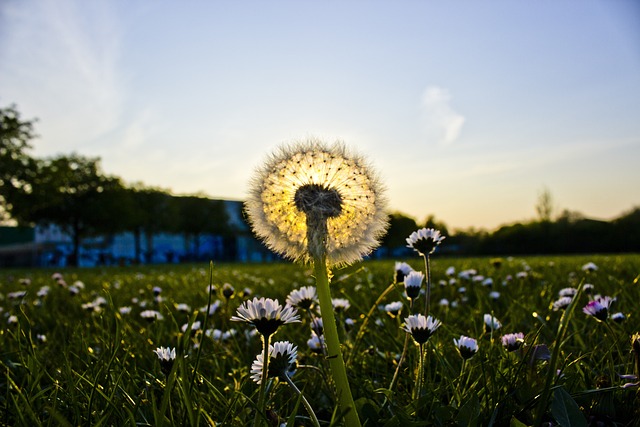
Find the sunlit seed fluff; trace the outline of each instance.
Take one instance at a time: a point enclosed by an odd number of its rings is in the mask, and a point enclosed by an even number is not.
[[[254,231],[273,251],[295,261],[309,262],[314,258],[313,248],[308,239],[307,210],[326,221],[326,234],[324,241],[328,265],[343,265],[358,261],[379,245],[379,240],[387,228],[386,202],[381,184],[372,169],[363,158],[348,151],[341,142],[328,145],[317,139],[309,139],[302,142],[283,146],[269,157],[263,165],[256,170],[245,206]]]

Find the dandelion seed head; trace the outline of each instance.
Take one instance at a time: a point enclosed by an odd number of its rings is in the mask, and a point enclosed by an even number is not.
[[[342,143],[327,145],[317,139],[309,139],[296,144],[285,145],[269,157],[262,167],[257,170],[252,181],[250,194],[245,205],[249,219],[256,234],[274,251],[294,261],[310,262],[316,250],[315,243],[308,238],[317,230],[309,230],[310,218],[314,218],[327,229],[320,230],[329,266],[349,264],[359,260],[379,245],[379,239],[387,228],[386,200],[382,186],[374,172],[363,158],[348,151]]]

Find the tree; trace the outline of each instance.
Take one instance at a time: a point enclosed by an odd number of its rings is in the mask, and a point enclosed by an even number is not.
[[[418,229],[415,219],[414,219],[399,212],[394,212],[389,217],[389,226],[387,232],[381,242],[381,246],[388,249],[390,251],[407,246],[406,240],[410,234]]]
[[[535,207],[538,217],[541,222],[550,222],[551,220],[554,208],[553,205],[553,199],[550,190],[546,187],[544,187],[539,194],[537,203]]]
[[[200,255],[200,239],[203,234],[225,235],[229,232],[228,217],[223,201],[219,200],[214,200],[201,196],[184,196],[175,198],[178,204],[179,218],[179,230],[185,234],[185,241],[192,240],[194,245],[193,254],[197,259]]]
[[[62,155],[38,161],[30,195],[20,207],[15,206],[11,214],[21,222],[28,222],[38,224],[55,224],[72,237],[73,251],[69,264],[77,266],[79,259],[79,251],[81,242],[84,237],[101,234],[111,234],[123,230],[125,224],[122,220],[123,214],[122,200],[124,190],[119,178],[107,176],[102,173],[99,165],[100,159],[73,154],[69,156]]]
[[[12,214],[15,204],[20,202],[31,193],[32,189],[31,183],[36,169],[35,161],[27,152],[32,148],[29,141],[35,138],[34,126],[35,120],[22,120],[16,107],[13,105],[5,108],[0,108],[0,221],[6,221]]]
[[[434,215],[429,215],[426,220],[425,223],[424,227],[427,228],[432,228],[440,231],[442,235],[446,236],[450,235],[447,227],[444,223],[437,220],[436,219]]]
[[[145,187],[141,184],[137,184],[127,190],[130,199],[131,209],[127,229],[131,230],[134,236],[135,262],[138,263],[141,261],[141,239],[143,235],[146,241],[146,262],[152,262],[154,251],[153,239],[155,234],[176,230],[177,207],[168,191],[156,188]]]

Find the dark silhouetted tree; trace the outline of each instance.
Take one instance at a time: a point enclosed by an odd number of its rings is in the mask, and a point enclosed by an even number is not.
[[[28,221],[35,224],[55,224],[71,237],[73,244],[73,253],[69,261],[71,265],[77,265],[79,260],[79,251],[81,242],[84,237],[116,233],[123,230],[126,224],[122,217],[123,207],[117,202],[122,200],[123,186],[118,178],[104,175],[99,166],[100,159],[73,154],[69,156],[63,155],[38,161],[37,173],[31,185],[33,190],[26,204],[18,210],[14,207],[12,214],[21,221]]]
[[[0,109],[0,221],[5,221],[11,217],[16,220],[20,219],[14,213],[14,207],[25,202],[32,192],[32,184],[37,167],[36,162],[28,153],[32,148],[29,142],[36,137],[34,130],[35,120],[23,120],[15,105]]]

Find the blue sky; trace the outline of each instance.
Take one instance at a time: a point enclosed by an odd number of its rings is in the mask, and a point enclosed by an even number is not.
[[[502,224],[533,219],[538,195],[546,187],[554,198],[556,213],[566,208],[595,218],[610,219],[640,203],[640,3],[631,0],[487,1],[157,1],[5,0],[0,3],[0,107],[15,103],[25,118],[38,118],[34,155],[43,156],[72,152],[101,157],[104,172],[181,193],[202,192],[217,198],[244,199],[253,170],[278,144],[315,136],[331,141],[338,139],[370,159],[387,185],[390,208],[422,220],[431,213],[452,228],[482,227],[492,229]]]

